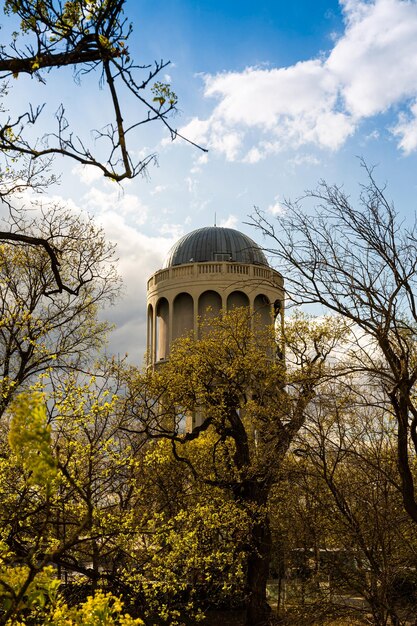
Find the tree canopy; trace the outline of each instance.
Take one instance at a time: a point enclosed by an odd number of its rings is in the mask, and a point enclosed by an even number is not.
[[[256,317],[252,319],[246,308],[224,312],[217,317],[203,321],[200,339],[191,336],[178,340],[171,349],[168,362],[156,370],[148,369],[143,375],[131,369],[128,380],[130,411],[137,421],[135,431],[157,439],[165,439],[171,442],[174,457],[188,468],[195,480],[220,489],[247,512],[251,520],[245,569],[247,602],[247,625],[263,624],[268,614],[266,590],[271,552],[271,539],[268,509],[269,496],[280,475],[282,464],[295,436],[304,425],[307,407],[313,402],[325,380],[334,376],[334,368],[328,362],[336,346],[342,343],[347,327],[336,319],[309,321],[302,317],[287,320],[283,334],[277,337],[274,330],[268,327],[263,330]],[[286,347],[286,362],[276,359],[276,342]],[[205,443],[196,459],[188,452],[201,438]],[[184,419],[187,415],[198,419],[195,426],[185,430]]]

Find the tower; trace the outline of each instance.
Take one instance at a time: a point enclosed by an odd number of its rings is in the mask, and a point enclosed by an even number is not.
[[[237,230],[215,226],[201,228],[182,237],[173,247],[169,253],[163,267],[151,276],[147,285],[147,343],[148,365],[154,365],[167,359],[172,341],[192,330],[198,335],[198,319],[207,315],[217,315],[220,311],[245,306],[258,315],[262,323],[271,324],[277,315],[282,315],[284,299],[283,280],[282,275],[270,267],[262,250],[252,239]]]

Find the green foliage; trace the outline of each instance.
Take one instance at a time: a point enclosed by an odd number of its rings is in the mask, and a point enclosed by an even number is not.
[[[157,81],[151,89],[153,96],[153,102],[157,102],[161,108],[165,103],[167,103],[171,106],[176,106],[178,99],[175,93],[171,88],[170,84]]]
[[[75,36],[80,30],[88,34],[88,27],[95,27],[100,17],[106,16],[106,10],[111,6],[112,2],[108,0],[68,0],[61,4],[50,0],[38,0],[34,2],[30,0],[4,0],[4,11],[6,15],[17,14],[21,18],[20,27],[23,33],[41,32],[44,25],[48,25],[50,29],[50,41],[55,42],[61,38]]]
[[[130,589],[130,595],[141,602],[143,613],[149,620],[171,624],[193,623],[202,619],[208,606],[233,604],[237,597],[241,597],[246,543],[250,524],[246,511],[224,495],[222,490],[209,488],[200,482],[196,482],[186,468],[180,466],[173,456],[169,441],[162,440],[148,447],[140,465],[140,479],[145,502],[140,503],[136,511],[136,528],[134,548],[129,559],[124,559],[123,586]],[[188,452],[195,457],[200,451],[194,450]]]
[[[56,577],[56,573],[52,567],[44,567],[26,588],[13,617],[6,622],[6,626],[32,626],[36,624],[47,626],[139,626],[145,623],[139,618],[135,619],[123,611],[123,602],[116,596],[99,590],[78,605],[70,607],[63,601],[59,591],[61,583]],[[2,588],[0,605],[5,612],[12,606],[21,588],[26,582],[28,578],[28,568],[22,567],[9,567],[2,575],[1,582]]]
[[[106,440],[102,429],[96,448],[91,438],[87,446],[81,442],[77,431],[80,427],[81,416],[85,419],[83,432],[90,434],[114,409],[114,399],[105,394],[101,403],[92,391],[87,401],[88,387],[81,390],[73,384],[67,386],[67,397],[62,397],[57,407],[62,417],[65,411],[74,410],[74,420],[68,433],[71,450],[71,463],[67,458],[65,471],[55,455],[53,445],[57,435],[47,422],[46,393],[34,392],[22,394],[13,402],[8,439],[10,449],[7,459],[3,459],[0,469],[1,486],[0,503],[0,514],[3,519],[8,516],[9,524],[2,527],[2,540],[0,544],[0,571],[1,605],[10,624],[48,624],[55,626],[89,625],[94,626],[128,625],[143,624],[141,620],[122,614],[122,603],[115,595],[98,592],[78,607],[69,607],[61,600],[59,592],[60,582],[53,567],[45,567],[46,563],[54,560],[65,547],[65,542],[72,546],[79,541],[85,546],[89,533],[105,538],[106,533],[113,535],[117,529],[122,546],[127,519],[132,520],[130,513],[123,518],[110,507],[103,507],[103,500],[97,502],[91,518],[87,515],[91,501],[71,499],[71,512],[63,522],[70,527],[67,536],[56,537],[55,523],[60,520],[55,518],[54,510],[62,510],[68,489],[78,488],[80,494],[101,479],[105,485],[110,475],[116,479],[110,460],[113,455],[117,466],[124,464],[111,435]],[[102,456],[98,458],[92,475],[82,475],[80,470],[88,457],[87,466],[100,450]],[[19,555],[7,545],[12,538],[12,544],[21,546]],[[80,422],[77,422],[76,402],[84,404],[83,414],[78,407]],[[62,426],[59,430],[60,444],[65,445]],[[91,417],[86,414],[88,401],[90,404]],[[22,548],[27,549],[26,558],[22,552]],[[76,450],[72,444],[80,443]],[[102,465],[106,457],[107,463]]]
[[[105,242],[102,232],[89,219],[85,220],[60,207],[50,206],[44,220],[38,223],[32,219],[28,220],[23,214],[13,219],[37,236],[50,238],[55,248],[60,249],[60,271],[62,279],[74,293],[60,293],[47,255],[43,248],[8,243],[0,244],[0,412],[1,415],[22,385],[41,372],[51,372],[62,367],[69,368],[85,367],[91,355],[103,345],[110,325],[97,319],[100,303],[112,301],[118,289],[119,281],[112,262],[113,248]]]
[[[140,626],[145,623],[139,618],[133,618],[129,615],[123,612],[123,602],[118,598],[109,593],[105,593],[98,591],[93,596],[89,596],[85,602],[74,608],[70,608],[64,604],[57,606],[51,616],[51,621],[45,622],[51,626]]]
[[[58,603],[58,589],[61,582],[55,578],[53,567],[47,567],[37,572],[36,576],[32,578],[30,570],[27,566],[11,566],[2,568],[0,575],[1,597],[0,605],[5,613],[13,608],[15,617],[6,624],[23,624],[44,619],[47,624],[49,609]],[[19,593],[24,589],[24,594]]]
[[[32,484],[49,489],[57,474],[57,468],[51,445],[51,427],[47,422],[47,417],[45,405],[45,398],[41,393],[23,393],[16,399],[11,409],[12,413],[9,435],[9,444],[12,451],[21,463],[28,476],[28,484]]]
[[[274,359],[276,337],[273,329],[261,330],[242,309],[205,322],[199,339],[184,337],[173,346],[170,360],[161,367],[140,373],[111,361],[100,376],[88,378],[71,373],[46,392],[39,381],[37,391],[20,395],[10,409],[10,433],[0,432],[0,528],[0,584],[4,587],[9,623],[35,624],[37,620],[54,626],[140,624],[123,612],[118,593],[149,623],[177,625],[201,621],[208,606],[231,606],[237,601],[266,603],[265,590],[272,547],[268,524],[271,515],[273,532],[296,544],[294,537],[315,537],[337,547],[341,532],[352,543],[358,535],[346,533],[346,521],[335,508],[322,469],[308,457],[287,456],[292,444],[304,451],[300,432],[324,438],[317,458],[335,464],[332,478],[336,489],[352,484],[365,504],[348,503],[362,525],[368,524],[371,511],[365,499],[375,493],[363,482],[367,471],[343,461],[333,444],[344,433],[358,441],[364,421],[355,423],[350,394],[335,393],[329,381],[341,374],[328,359],[345,338],[346,328],[333,319],[309,320],[301,316],[289,320],[279,340],[287,354],[287,363]],[[72,575],[78,572],[88,584],[99,589],[105,579],[110,596],[99,591],[80,606],[66,605],[60,597],[55,569],[44,569],[50,563]],[[197,416],[201,425],[184,429],[184,415]],[[337,412],[331,413],[333,395],[338,398]],[[378,515],[386,509],[382,498]],[[331,529],[330,516],[337,521]]]
[[[329,360],[336,348],[345,342],[346,326],[337,319],[324,319],[312,321],[300,316],[290,319],[283,330],[267,327],[249,314],[247,307],[221,313],[218,317],[202,319],[198,338],[191,335],[177,340],[171,347],[169,360],[161,366],[139,373],[131,369],[127,382],[133,414],[137,416],[139,427],[152,438],[169,440],[176,461],[180,462],[192,481],[212,497],[218,491],[226,504],[243,516],[239,521],[232,515],[237,532],[233,537],[236,549],[241,551],[240,563],[242,568],[248,612],[254,622],[265,620],[267,615],[266,588],[271,550],[271,536],[269,530],[268,503],[272,488],[282,477],[282,464],[295,436],[305,424],[309,409],[325,381],[334,375],[334,369]],[[275,358],[277,341],[292,360],[288,362]],[[194,509],[187,508],[187,516],[191,518],[200,508],[194,503]],[[190,539],[194,554],[201,554],[201,546],[193,545],[191,531]],[[171,514],[170,522],[182,515],[180,510]],[[188,429],[184,429],[184,416],[188,417]],[[209,521],[211,516],[208,510],[206,516]],[[199,569],[204,572],[204,566],[200,564]]]
[[[233,599],[240,596],[244,577],[244,538],[248,537],[248,519],[244,512],[231,502],[227,502],[221,494],[210,493],[210,502],[205,498],[171,516],[161,513],[155,514],[148,522],[143,534],[151,538],[143,564],[139,571],[126,571],[126,582],[144,598],[145,614],[151,617],[156,617],[171,625],[182,624],[184,619],[201,620],[207,607],[219,604],[233,604]]]

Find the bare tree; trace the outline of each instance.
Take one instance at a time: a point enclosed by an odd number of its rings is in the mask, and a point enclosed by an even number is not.
[[[313,410],[309,412],[304,431],[297,440],[292,466],[292,491],[289,495],[298,514],[295,525],[302,527],[294,529],[293,515],[287,521],[287,533],[294,538],[293,545],[316,562],[308,573],[308,579],[317,583],[326,573],[330,587],[325,597],[332,607],[342,604],[340,594],[354,594],[365,598],[375,625],[402,624],[407,614],[414,613],[412,588],[417,547],[414,540],[413,522],[401,506],[401,492],[395,456],[395,423],[387,407],[380,403],[380,398],[354,376],[335,381],[323,390]],[[280,503],[282,514],[286,519],[285,504]],[[295,543],[305,536],[305,545]]]
[[[174,139],[178,134],[167,119],[175,109],[178,99],[168,83],[155,82],[156,77],[170,62],[156,61],[153,65],[137,63],[131,59],[128,47],[128,40],[132,32],[132,27],[123,11],[125,0],[98,0],[91,2],[84,0],[67,1],[51,0],[36,3],[29,0],[5,0],[4,5],[6,13],[17,15],[20,19],[21,35],[15,33],[9,46],[2,46],[0,50],[0,79],[25,73],[32,75],[45,82],[45,72],[72,64],[76,69],[76,78],[91,74],[94,69],[99,71],[101,83],[106,88],[112,105],[114,116],[103,129],[94,130],[94,136],[108,145],[107,157],[103,160],[95,156],[84,139],[74,135],[66,121],[64,106],[60,107],[56,115],[56,130],[50,132],[34,144],[29,139],[25,139],[25,126],[35,124],[44,106],[33,107],[14,118],[7,116],[0,125],[0,149],[10,155],[27,155],[35,159],[57,154],[69,157],[82,164],[98,167],[106,177],[116,181],[134,177],[144,172],[149,163],[155,160],[155,153],[133,162],[127,143],[127,136],[144,124],[157,120],[164,123]],[[129,94],[139,103],[143,111],[142,117],[126,123],[124,119],[123,102]]]
[[[415,386],[417,379],[417,345],[416,341],[417,321],[417,226],[414,218],[404,221],[385,195],[385,187],[377,183],[372,169],[361,162],[368,180],[361,187],[357,204],[353,203],[342,187],[321,182],[316,190],[310,191],[299,201],[286,203],[285,212],[273,223],[260,211],[256,211],[251,221],[269,240],[269,249],[285,276],[288,292],[294,301],[304,304],[318,304],[335,313],[342,315],[360,331],[362,345],[368,344],[368,352],[361,350],[361,358],[354,358],[353,368],[381,381],[383,392],[390,405],[397,424],[397,456],[404,506],[411,518],[417,523],[417,496],[413,466],[417,453],[417,405],[415,395]]]

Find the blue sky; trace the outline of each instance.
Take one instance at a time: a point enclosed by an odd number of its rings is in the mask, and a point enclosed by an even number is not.
[[[154,34],[150,40],[145,39],[146,50],[155,56],[172,57],[174,51],[176,60],[196,72],[216,72],[222,70],[244,69],[248,65],[271,63],[289,64],[317,54],[317,50],[329,48],[331,32],[342,28],[341,12],[337,1],[320,0],[316,2],[301,1],[290,3],[282,1],[242,2],[230,1],[194,2],[160,1],[136,3],[132,15],[138,15],[138,23],[148,24]]]
[[[244,224],[255,204],[272,216],[281,210],[283,198],[295,198],[322,179],[344,185],[355,198],[362,175],[357,156],[376,166],[376,179],[388,184],[388,193],[406,218],[414,212],[417,180],[417,0],[352,0],[242,1],[126,0],[126,14],[135,28],[129,45],[132,55],[141,63],[170,58],[171,64],[163,74],[179,96],[179,113],[171,122],[182,132],[210,150],[207,155],[178,140],[172,144],[161,126],[149,126],[133,138],[131,147],[137,154],[158,151],[159,166],[149,171],[149,178],[128,182],[121,190],[97,177],[95,173],[58,160],[57,167],[65,167],[61,186],[50,192],[58,199],[93,213],[119,247],[120,269],[125,281],[125,296],[108,315],[117,327],[110,344],[113,351],[130,353],[132,360],[140,361],[145,341],[145,285],[147,277],[161,266],[167,250],[183,233],[215,222],[242,230],[263,244],[257,233]],[[46,86],[22,78],[14,88],[15,106],[27,100],[47,101],[46,116],[64,98],[70,121],[88,136],[89,129],[104,121],[109,108],[104,93],[97,88],[95,76],[74,86],[68,69],[50,76]],[[141,115],[136,102],[124,101],[127,116]]]

